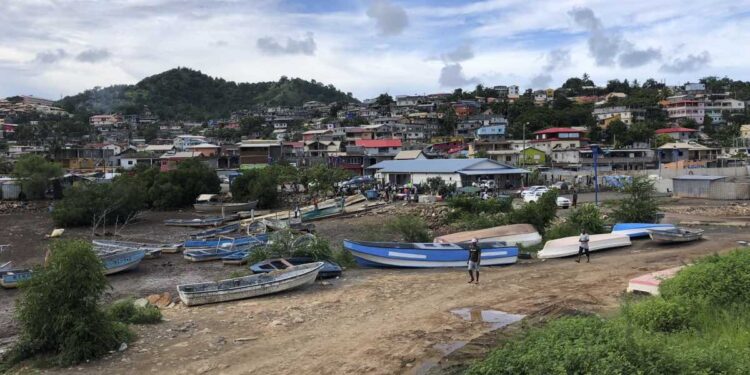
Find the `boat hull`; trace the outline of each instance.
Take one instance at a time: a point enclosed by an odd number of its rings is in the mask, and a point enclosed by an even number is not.
[[[116,253],[101,255],[100,257],[104,266],[104,271],[105,275],[110,275],[136,268],[145,257],[145,251],[141,250],[131,250]]]
[[[678,243],[696,241],[702,239],[704,231],[702,230],[690,230],[677,228],[677,229],[672,230],[652,229],[648,230],[650,238],[654,241],[660,243]]]
[[[20,269],[22,270],[14,270],[4,271],[0,272],[0,284],[3,288],[10,289],[17,288],[19,283],[31,279],[32,275],[31,270]]]
[[[662,224],[640,223],[616,223],[612,229],[612,233],[616,233],[628,235],[631,238],[637,238],[648,237],[649,235],[648,229],[673,229],[676,227],[671,224]]]
[[[537,253],[537,257],[541,259],[558,258],[577,255],[579,251],[579,236],[573,236],[554,240],[548,241],[542,250]],[[590,252],[620,247],[629,246],[632,244],[628,235],[616,233],[591,235],[590,234],[589,247]]]
[[[226,238],[214,240],[187,240],[183,245],[185,249],[198,248],[206,248],[230,246],[246,246],[265,243],[268,239],[267,233],[255,236],[241,237],[236,239]]]
[[[542,238],[532,225],[526,224],[515,224],[479,230],[455,233],[434,238],[434,243],[462,243],[469,242],[475,238],[481,243],[492,242],[505,242],[510,245],[533,246],[541,243]]]
[[[242,211],[249,211],[255,209],[257,206],[258,201],[251,201],[253,202],[241,203],[197,203],[193,205],[196,212],[203,213],[218,213],[231,214],[236,213]]]
[[[312,258],[304,257],[291,257],[293,258],[275,259],[269,259],[253,264],[248,268],[254,273],[266,273],[285,269],[291,266],[315,262]],[[338,264],[328,261],[322,261],[323,265],[317,276],[322,279],[341,276],[343,270]]]
[[[467,244],[424,244],[366,243],[344,240],[344,248],[350,251],[360,265],[367,267],[392,267],[415,268],[441,268],[466,267],[469,253]],[[479,243],[482,249],[481,260],[481,266],[491,266],[512,264],[517,262],[518,249],[502,243]]]
[[[177,289],[181,300],[187,306],[191,306],[251,298],[291,290],[314,282],[317,277],[319,270],[323,267],[322,263],[293,267],[284,271],[278,275],[270,275],[266,274],[249,276],[243,278],[224,280],[217,283],[213,283],[186,285],[179,285]],[[249,285],[241,283],[243,279],[257,281],[257,283]],[[204,290],[200,288],[207,285],[218,287],[214,290]],[[232,283],[236,283],[237,287],[232,287]]]

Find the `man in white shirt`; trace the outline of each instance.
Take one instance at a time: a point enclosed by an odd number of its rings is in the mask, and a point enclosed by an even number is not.
[[[591,262],[590,261],[589,250],[589,236],[586,229],[582,229],[579,239],[579,249],[577,263],[581,263],[580,262],[581,255],[585,253],[587,259],[587,263]]]

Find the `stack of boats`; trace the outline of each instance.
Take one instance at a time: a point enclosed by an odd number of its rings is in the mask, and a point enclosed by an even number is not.
[[[187,260],[194,262],[199,262],[217,260],[221,260],[226,264],[242,264],[246,263],[253,249],[266,243],[268,239],[268,234],[260,234],[234,238],[224,237],[220,237],[216,239],[190,240],[184,242],[185,251],[182,256]]]

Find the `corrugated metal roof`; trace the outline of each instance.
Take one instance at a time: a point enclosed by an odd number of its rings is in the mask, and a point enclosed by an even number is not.
[[[477,171],[477,174],[493,174],[491,173],[483,173],[483,171],[496,171],[501,169],[510,170],[516,168],[484,158],[476,158],[474,159],[442,159],[390,160],[381,162],[369,167],[368,169],[378,169],[380,172],[389,173],[467,173]],[[490,163],[492,168],[470,169],[486,162]],[[511,172],[514,173],[527,173],[525,172]]]
[[[401,147],[402,143],[400,139],[389,139],[367,140],[362,139],[354,141],[357,146],[368,148],[393,147]]]
[[[489,175],[510,174],[525,174],[530,172],[524,169],[514,168],[497,168],[495,169],[485,169],[477,170],[459,171],[460,174],[465,175]]]
[[[724,179],[727,177],[725,176],[711,176],[689,175],[684,175],[682,176],[678,176],[673,178],[673,179],[682,180],[699,180],[712,181],[717,180]]]

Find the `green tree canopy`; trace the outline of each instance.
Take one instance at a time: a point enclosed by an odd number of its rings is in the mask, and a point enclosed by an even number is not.
[[[21,157],[14,166],[13,175],[22,180],[22,189],[28,199],[43,199],[47,190],[51,185],[51,178],[63,176],[63,170],[60,165],[46,160],[44,157],[34,154],[28,154]]]

